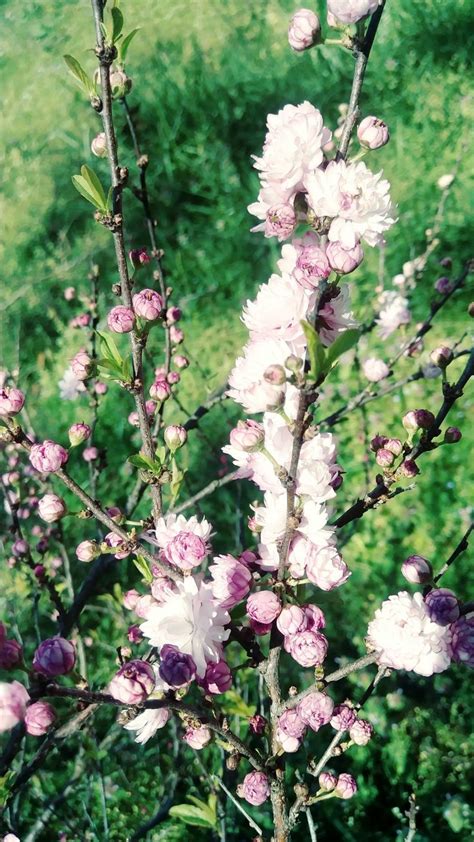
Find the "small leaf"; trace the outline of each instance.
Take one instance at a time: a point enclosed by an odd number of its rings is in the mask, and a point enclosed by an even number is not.
[[[81,174],[90,186],[92,193],[96,196],[100,206],[104,211],[108,211],[108,205],[104,190],[98,177],[94,171],[86,165],[81,166]]]
[[[133,561],[138,570],[147,583],[148,585],[153,581],[153,577],[150,571],[147,561],[141,555],[137,555],[133,557]]]
[[[65,54],[63,57],[71,73],[86,91],[90,93],[92,89],[92,84],[78,60],[71,55]]]
[[[360,331],[357,329],[348,329],[338,336],[336,340],[331,344],[326,353],[327,357],[327,369],[343,354],[355,346],[360,336]]]
[[[301,323],[307,342],[309,361],[310,359],[310,367],[309,378],[316,381],[320,375],[324,372],[325,366],[325,352],[318,334],[314,328],[307,321],[302,321]]]
[[[115,362],[120,369],[124,363],[116,344],[112,336],[96,331],[101,341],[101,351],[106,359]]]
[[[118,59],[119,63],[124,63],[126,59],[127,53],[132,40],[139,30],[139,27],[133,30],[126,36],[124,38],[118,49]]]
[[[169,811],[170,815],[179,819],[188,825],[206,828],[215,827],[216,822],[215,818],[211,816],[209,809],[206,804],[207,811],[196,806],[185,804],[172,806]]]
[[[112,42],[114,45],[122,30],[124,22],[123,15],[118,7],[111,8],[112,22]]]
[[[83,177],[78,175],[73,175],[72,180],[73,184],[78,192],[88,201],[97,208],[100,209],[95,196],[90,192],[90,188],[87,182]]]

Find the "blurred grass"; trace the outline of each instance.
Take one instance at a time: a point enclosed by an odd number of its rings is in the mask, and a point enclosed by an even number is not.
[[[347,101],[352,73],[352,57],[337,48],[322,47],[298,57],[289,51],[284,35],[293,4],[281,1],[200,0],[196,2],[143,0],[137,7],[123,3],[127,21],[142,28],[130,50],[128,70],[135,83],[130,98],[143,149],[150,157],[149,177],[168,283],[184,307],[185,349],[193,364],[183,377],[180,399],[192,411],[225,377],[246,335],[238,317],[242,304],[269,275],[277,256],[274,245],[248,232],[252,222],[245,208],[258,191],[250,156],[262,147],[266,113],[307,98],[323,111],[327,125],[336,126],[339,103]],[[64,440],[68,424],[89,417],[87,402],[59,402],[57,382],[84,338],[64,324],[82,308],[64,301],[63,289],[72,284],[84,298],[88,295],[87,273],[93,261],[101,267],[101,313],[112,305],[111,285],[116,279],[109,233],[95,224],[86,204],[75,193],[70,178],[85,161],[107,180],[107,163],[91,158],[89,141],[100,130],[99,120],[72,83],[61,56],[71,52],[92,72],[94,65],[90,4],[53,0],[22,4],[4,0],[0,56],[3,114],[0,323],[3,366],[19,371],[19,383],[28,389],[28,410],[37,433]],[[384,167],[399,207],[400,223],[390,232],[385,253],[385,282],[421,250],[440,197],[435,181],[462,157],[461,168],[447,204],[440,242],[412,296],[413,326],[427,314],[440,257],[451,254],[457,271],[471,255],[473,210],[473,151],[468,136],[474,113],[471,63],[474,47],[472,2],[429,0],[422,4],[388,2],[369,66],[361,104],[363,114],[374,113],[389,122],[392,141],[368,161],[373,168]],[[433,681],[397,674],[387,684],[388,699],[372,700],[369,709],[378,734],[370,748],[353,750],[337,767],[357,774],[361,794],[349,804],[329,806],[318,817],[318,839],[361,840],[369,830],[374,840],[398,839],[410,790],[419,794],[419,840],[468,838],[473,826],[468,813],[468,676],[455,667]],[[327,615],[331,654],[361,652],[367,619],[386,594],[405,586],[398,569],[406,554],[421,553],[440,566],[463,532],[471,506],[472,397],[467,392],[448,419],[464,431],[461,444],[424,456],[416,488],[362,519],[353,534],[341,537],[353,575],[347,587],[320,598]],[[121,839],[155,808],[165,790],[170,738],[165,732],[141,751],[120,731],[115,751],[101,759],[109,789],[107,800],[112,839]],[[140,445],[126,420],[132,401],[112,385],[100,408],[97,444],[107,448],[108,469],[99,480],[98,496],[107,504],[123,504],[130,479],[122,461]],[[124,590],[137,582],[136,572],[124,560],[106,582],[96,610],[86,612],[87,630],[95,644],[87,654],[96,684],[109,679],[112,648],[122,643],[128,620],[118,608],[117,580]],[[196,491],[223,468],[218,452],[239,409],[226,404],[204,420],[187,450],[189,488]],[[216,525],[215,549],[230,552],[249,541],[244,522],[253,490],[240,484],[207,499],[200,508]],[[341,512],[375,475],[373,460],[367,464],[362,417],[356,414],[336,428],[346,480],[337,502]],[[438,380],[418,382],[367,408],[368,431],[401,435],[400,418],[406,408],[424,405],[435,411],[441,400]],[[470,327],[465,313],[470,290],[464,289],[446,306],[427,338],[423,361],[440,340],[456,339]],[[374,289],[379,280],[379,253],[371,249],[361,269],[352,277],[356,314],[365,321],[376,303]],[[6,616],[15,617],[28,641],[31,588],[22,577],[0,574]],[[346,362],[325,395],[329,412],[357,388],[357,372]],[[128,246],[145,244],[140,207],[129,190],[124,203]],[[62,774],[42,776],[43,794],[34,789],[23,805],[25,823],[35,819],[42,798],[60,788]],[[101,839],[99,785],[94,781],[79,790],[95,825],[82,838]],[[133,154],[120,105],[115,106],[121,158],[136,179]],[[177,791],[183,802],[189,791],[202,795],[207,785],[191,762],[184,772]],[[446,585],[469,597],[468,554],[446,575]],[[83,816],[80,800],[59,813],[43,839],[54,839],[67,818],[77,829]],[[67,527],[70,544],[95,534],[92,523]],[[191,839],[168,823],[150,839]],[[75,476],[87,482],[85,465],[77,454],[70,461]],[[61,753],[61,769],[70,769],[77,747],[73,744]],[[237,821],[230,838],[239,842],[249,834]],[[387,356],[387,349],[372,335],[367,347]],[[149,350],[155,366],[161,361],[158,339]],[[108,714],[98,716],[97,735],[108,729]],[[288,683],[301,680],[294,666],[289,666]],[[413,362],[401,360],[399,374],[409,373]],[[180,411],[174,406],[169,419],[180,420]],[[82,567],[74,572],[76,583],[84,576]],[[321,752],[325,737],[313,739]],[[193,839],[210,837],[193,829]],[[53,758],[46,769],[58,771]]]

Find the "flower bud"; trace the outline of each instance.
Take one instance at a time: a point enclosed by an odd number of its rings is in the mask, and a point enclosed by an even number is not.
[[[386,363],[383,360],[375,358],[369,358],[363,362],[362,369],[365,377],[371,382],[378,382],[385,378],[390,374],[390,370]]]
[[[444,434],[444,440],[446,444],[455,443],[459,442],[462,437],[462,434],[459,428],[453,426],[447,428]]]
[[[129,626],[127,633],[127,637],[129,641],[133,644],[138,644],[143,638],[143,634],[137,624]]]
[[[302,369],[304,364],[303,359],[295,355],[291,355],[286,358],[285,363],[285,368],[294,373],[298,373]]]
[[[90,426],[81,422],[79,422],[74,424],[69,428],[68,433],[69,440],[72,447],[78,446],[80,445],[89,438],[91,434],[91,430]]]
[[[24,719],[26,711],[26,707],[29,700],[29,695],[25,687],[19,681],[14,681],[10,683],[0,682],[0,733],[14,728],[18,723]]]
[[[452,361],[454,357],[453,351],[447,346],[440,346],[430,353],[430,358],[435,365],[444,370]]]
[[[451,173],[443,175],[438,179],[437,184],[441,190],[445,190],[449,188],[455,179],[455,175]]]
[[[66,514],[67,510],[64,500],[55,494],[47,494],[38,501],[38,511],[39,515],[45,522],[50,523],[58,521]]]
[[[457,662],[465,665],[474,668],[474,612],[462,616],[450,626],[451,638],[450,646],[452,654],[452,658]]]
[[[350,774],[342,773],[338,778],[334,792],[339,797],[346,800],[354,796],[357,791],[357,785],[354,779]]]
[[[181,375],[176,371],[170,371],[167,376],[167,382],[171,385],[173,385],[179,382],[181,378]]]
[[[104,158],[108,156],[106,136],[104,132],[100,132],[96,137],[94,137],[91,143],[91,150],[94,155],[100,158]]]
[[[33,669],[37,672],[49,678],[69,673],[75,667],[76,657],[76,652],[74,644],[70,641],[59,636],[42,641],[35,652],[33,660]]]
[[[390,137],[388,127],[383,121],[374,116],[367,116],[360,123],[357,130],[357,135],[361,145],[371,150],[374,150],[383,146],[387,143]]]
[[[330,723],[333,728],[338,731],[348,730],[354,723],[356,719],[356,714],[353,708],[344,704],[340,704],[334,708],[332,717]]]
[[[407,459],[400,465],[399,470],[401,475],[407,478],[413,478],[419,474],[420,470],[414,460]]]
[[[277,738],[284,751],[290,753],[296,752],[299,748],[306,730],[306,726],[300,716],[297,708],[292,708],[284,711],[278,719]]]
[[[249,718],[249,725],[250,731],[254,734],[259,735],[263,734],[267,725],[267,720],[262,715],[256,714]]]
[[[14,639],[5,639],[0,642],[0,669],[8,670],[18,666],[22,662],[23,653],[22,646]]]
[[[237,795],[245,800],[253,806],[259,806],[265,802],[270,795],[270,785],[268,777],[263,772],[257,771],[252,771],[246,775],[242,783],[237,786]]]
[[[329,772],[322,772],[319,776],[318,781],[320,789],[326,792],[330,792],[334,790],[337,782],[337,777],[333,774]]]
[[[296,226],[297,220],[295,211],[292,205],[288,203],[283,203],[273,206],[267,211],[266,216],[264,232],[264,236],[268,238],[276,236],[280,242],[290,237]]]
[[[176,646],[167,644],[162,647],[160,654],[160,662],[159,673],[161,678],[169,685],[174,688],[178,688],[183,687],[190,683],[196,676],[196,665],[193,659],[190,655],[182,653]]]
[[[423,557],[418,555],[411,555],[402,563],[401,571],[406,580],[413,584],[424,584],[431,581],[433,575],[433,571],[431,563]]]
[[[281,611],[281,602],[277,595],[271,591],[266,590],[262,590],[251,595],[248,599],[246,605],[247,613],[249,617],[258,623],[269,625],[277,618]]]
[[[251,420],[239,420],[236,427],[230,432],[230,442],[231,446],[249,453],[256,452],[262,448],[264,441],[264,429],[261,423]]]
[[[122,70],[110,68],[110,83],[113,96],[122,98],[129,93],[132,87],[132,79]]]
[[[206,727],[203,726],[198,728],[188,727],[183,735],[183,741],[187,743],[192,748],[196,750],[201,750],[211,741],[211,731]]]
[[[172,306],[167,309],[166,314],[166,320],[169,325],[171,325],[179,321],[182,316],[182,312],[180,308],[175,306]]]
[[[321,41],[321,25],[318,16],[311,10],[303,8],[295,12],[290,21],[288,32],[288,41],[291,48],[298,52],[303,51],[317,44]]]
[[[451,292],[453,288],[453,285],[451,281],[448,277],[442,276],[436,280],[434,285],[434,289],[441,294],[445,295]]]
[[[110,694],[116,699],[126,704],[139,704],[145,700],[153,690],[155,685],[155,678],[152,666],[147,662],[137,659],[125,663],[119,670],[111,681],[108,688]]]
[[[172,324],[169,330],[169,334],[171,343],[175,346],[181,344],[184,338],[184,334],[182,330],[178,328],[173,324]]]
[[[89,355],[84,351],[79,351],[71,361],[71,368],[77,380],[86,381],[91,376],[93,369],[93,362]]]
[[[89,463],[94,461],[99,458],[99,452],[98,448],[94,446],[90,446],[84,450],[82,456],[84,460]]]
[[[380,4],[380,0],[328,0],[327,4],[328,16],[328,23],[330,15],[332,21],[329,25],[333,26],[334,23],[353,24],[363,19],[374,12]]]
[[[370,447],[373,452],[377,452],[381,448],[385,447],[385,444],[390,440],[386,437],[378,434],[370,441]]]
[[[76,548],[76,555],[79,560],[86,563],[90,562],[99,556],[100,552],[99,548],[96,541],[89,540],[85,540],[79,544]]]
[[[207,665],[205,676],[199,683],[203,686],[206,692],[212,694],[218,694],[223,693],[229,690],[232,684],[232,673],[226,661],[221,660],[216,663],[212,662]]]
[[[352,249],[345,249],[339,241],[329,242],[326,251],[326,255],[332,269],[339,274],[350,274],[363,262],[364,254],[361,246],[358,242]]]
[[[384,468],[392,466],[395,458],[393,453],[389,449],[382,448],[377,451],[376,456],[376,460],[377,464]]]
[[[287,605],[281,612],[277,619],[276,624],[280,632],[285,636],[294,634],[307,627],[307,621],[305,613],[301,607],[297,605]]]
[[[274,364],[267,367],[265,371],[263,376],[265,381],[270,384],[276,386],[283,385],[286,381],[286,375],[284,367],[278,364]]]
[[[123,604],[126,609],[130,610],[134,610],[140,596],[139,592],[134,589],[131,589],[124,594],[123,599]]]
[[[398,439],[388,439],[383,448],[389,451],[396,456],[400,456],[403,450],[403,446],[402,442]]]
[[[136,314],[140,317],[148,321],[155,321],[160,317],[163,310],[163,302],[161,297],[155,290],[149,289],[145,289],[133,296],[133,307]]]
[[[29,551],[29,546],[27,542],[23,539],[17,539],[14,543],[12,547],[12,552],[15,557],[21,557],[27,555]]]
[[[25,724],[27,733],[33,736],[42,736],[47,732],[56,719],[56,714],[53,707],[48,703],[44,701],[38,701],[28,707],[25,716]]]
[[[117,333],[127,333],[133,331],[135,316],[134,311],[126,306],[118,305],[109,312],[107,318],[107,323],[110,330]]]
[[[373,727],[367,720],[357,719],[356,720],[349,730],[350,739],[357,745],[362,746],[366,745],[370,740],[373,734]]]
[[[425,597],[425,605],[429,616],[431,620],[439,625],[446,626],[456,621],[460,615],[460,608],[458,599],[451,590],[444,588],[433,588]]]
[[[411,433],[416,431],[419,429],[427,430],[431,428],[435,421],[435,417],[429,410],[421,409],[408,411],[402,419],[402,423],[407,432]]]
[[[177,354],[173,359],[173,361],[177,368],[182,369],[186,368],[189,366],[189,362],[188,358],[181,354]]]
[[[140,248],[136,249],[132,249],[129,253],[129,259],[132,265],[133,269],[137,270],[141,268],[149,263],[151,259],[147,252],[145,248]]]
[[[334,704],[331,698],[323,692],[317,691],[313,691],[304,696],[298,706],[298,711],[301,718],[305,724],[315,732],[316,732],[322,727],[330,722],[334,708]]]
[[[29,456],[29,459],[34,468],[41,473],[52,473],[58,471],[68,460],[68,453],[62,446],[50,440],[46,440],[41,444],[36,444],[32,446]]]
[[[171,389],[169,385],[166,380],[162,379],[157,379],[152,385],[149,390],[149,394],[156,402],[161,403],[165,401],[170,397],[171,393]]]
[[[0,416],[12,416],[18,414],[23,407],[25,400],[25,394],[20,390],[13,387],[4,387],[0,389]]]
[[[108,548],[117,550],[114,554],[115,559],[121,559],[125,558],[130,554],[130,550],[127,546],[123,539],[115,532],[110,532],[105,536],[104,541]]]
[[[164,429],[164,439],[166,444],[172,453],[173,453],[184,445],[187,439],[187,431],[182,425],[170,425]]]

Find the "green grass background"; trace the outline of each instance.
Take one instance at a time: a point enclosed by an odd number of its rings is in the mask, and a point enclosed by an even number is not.
[[[180,394],[183,406],[190,411],[223,382],[246,335],[238,317],[243,302],[268,277],[278,256],[274,244],[249,233],[251,221],[245,208],[258,191],[250,156],[261,149],[266,114],[288,103],[311,99],[334,129],[340,103],[347,101],[354,64],[348,52],[326,46],[297,57],[286,45],[286,24],[294,5],[286,0],[165,0],[122,3],[128,27],[142,27],[129,52],[128,70],[134,81],[130,100],[143,149],[150,157],[149,179],[167,280],[184,309],[185,349],[193,364],[184,375]],[[107,181],[107,162],[92,159],[89,142],[99,130],[99,120],[67,74],[61,55],[72,52],[91,72],[94,66],[92,18],[88,1],[46,0],[25,4],[2,0],[1,54],[3,116],[1,176],[0,309],[3,366],[18,372],[18,383],[28,391],[28,410],[37,434],[64,441],[68,424],[89,418],[88,401],[60,402],[56,383],[84,337],[64,325],[82,308],[63,300],[64,287],[72,285],[85,297],[91,262],[101,266],[101,313],[112,305],[111,285],[116,279],[110,235],[93,221],[88,205],[76,194],[70,179],[86,161]],[[399,208],[400,223],[389,233],[385,256],[385,281],[421,250],[440,197],[436,182],[461,157],[459,175],[449,197],[439,244],[412,296],[412,327],[427,315],[441,256],[452,255],[455,273],[472,254],[473,151],[468,138],[474,112],[471,59],[474,50],[472,1],[432,0],[420,3],[389,0],[374,48],[361,101],[362,113],[375,113],[389,123],[392,140],[368,162],[375,169],[383,166]],[[469,741],[469,675],[457,666],[433,680],[395,673],[367,707],[377,733],[369,748],[355,748],[333,765],[356,776],[361,791],[350,803],[328,802],[315,811],[319,840],[403,839],[408,794],[415,790],[420,808],[417,840],[468,838],[474,827],[468,804],[472,751]],[[367,622],[380,600],[404,586],[399,564],[410,553],[424,554],[439,566],[456,544],[469,518],[472,487],[469,468],[473,443],[468,421],[473,398],[467,393],[449,418],[464,430],[462,443],[424,457],[416,489],[372,513],[341,538],[353,577],[342,590],[322,595],[320,602],[328,616],[329,657],[360,655]],[[76,737],[52,755],[20,799],[21,829],[26,834],[47,800],[60,792],[72,774],[80,744],[89,771],[54,812],[39,840],[54,840],[63,829],[70,840],[124,840],[155,809],[166,792],[175,762],[169,729],[141,749],[117,726],[109,750],[97,748],[112,726],[109,714],[100,712],[88,737]],[[81,625],[94,642],[87,652],[89,673],[98,687],[110,677],[114,647],[121,644],[129,620],[119,607],[120,590],[137,583],[137,573],[126,560],[117,564]],[[125,418],[133,405],[114,384],[100,407],[97,443],[107,449],[107,468],[99,479],[98,496],[107,504],[123,504],[132,480],[123,462],[139,445]],[[187,448],[187,489],[197,490],[222,469],[219,451],[239,410],[226,404],[207,417]],[[215,550],[233,552],[249,542],[245,520],[252,491],[240,484],[210,497],[200,508],[216,525]],[[361,414],[355,414],[336,429],[346,480],[337,500],[339,512],[373,482],[376,471],[371,457],[367,464]],[[369,433],[401,434],[400,417],[406,409],[421,405],[436,410],[440,402],[440,381],[421,381],[367,408]],[[21,631],[28,653],[33,647],[30,579],[0,568],[0,612]],[[427,338],[422,362],[439,341],[457,339],[470,328],[466,309],[471,295],[466,287],[447,305]],[[356,316],[369,321],[376,301],[380,254],[372,249],[352,280]],[[210,783],[189,749],[181,748],[175,803],[182,803],[190,793],[206,798]],[[347,361],[325,393],[325,415],[360,388],[356,369]],[[168,820],[147,836],[151,840],[213,839],[212,833]],[[139,204],[127,190],[124,207],[128,246],[146,244]],[[468,599],[471,551],[447,575],[444,583]],[[115,107],[121,159],[136,179],[133,152],[119,103]],[[253,836],[231,806],[227,839],[239,842]],[[95,534],[92,523],[67,526],[71,552],[78,541]],[[252,678],[243,672],[239,692],[253,710],[257,701]],[[363,350],[388,356],[401,334],[384,346],[372,335]],[[215,747],[201,754],[202,763],[219,771],[221,755]],[[87,484],[87,472],[78,455],[71,458],[73,474]],[[307,751],[322,752],[328,736],[315,737]],[[45,599],[42,636],[53,633]],[[301,680],[293,665],[288,665],[287,684]],[[401,360],[399,375],[411,372],[413,361]],[[160,363],[159,341],[151,345],[153,363]],[[359,693],[369,675],[350,681]],[[183,417],[175,405],[168,409],[169,420]],[[85,576],[83,565],[74,570],[76,584]],[[105,781],[106,814],[102,806],[101,780]],[[38,744],[28,737],[27,757]],[[295,839],[308,838],[303,824]],[[227,772],[231,789],[237,777]]]

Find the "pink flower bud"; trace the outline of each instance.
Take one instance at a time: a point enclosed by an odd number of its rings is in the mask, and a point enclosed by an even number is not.
[[[446,429],[444,436],[444,441],[449,444],[452,443],[456,443],[460,441],[462,437],[462,434],[459,428],[451,426]]]
[[[150,594],[143,595],[145,596],[140,596],[136,603],[134,610],[137,616],[143,619],[147,619],[149,615],[151,610],[156,606],[157,602]]]
[[[118,524],[124,523],[125,517],[120,508],[116,506],[106,508],[106,512],[112,520]]]
[[[345,24],[353,24],[371,14],[375,11],[380,4],[380,0],[328,0],[327,6],[328,12],[328,20],[330,15],[338,22]]]
[[[208,553],[208,547],[202,538],[192,532],[181,531],[167,544],[164,553],[168,561],[182,570],[190,570],[202,564]]]
[[[129,259],[134,269],[137,270],[150,263],[151,259],[147,252],[145,248],[140,248],[136,249],[132,249],[129,253]]]
[[[17,666],[21,663],[23,655],[22,647],[15,639],[5,639],[0,642],[0,669],[8,670]]]
[[[251,595],[248,599],[246,605],[247,612],[249,617],[258,623],[266,625],[270,624],[277,618],[281,611],[281,601],[274,592],[266,590],[262,590]]]
[[[163,304],[161,296],[154,290],[150,289],[145,289],[133,296],[133,306],[136,314],[140,317],[148,321],[156,321],[161,315],[163,308]]]
[[[81,422],[79,422],[74,424],[69,428],[68,433],[69,440],[72,447],[79,446],[90,437],[92,431],[90,426]],[[84,459],[86,451],[84,451]]]
[[[59,636],[42,641],[35,652],[33,660],[33,667],[35,671],[49,678],[65,674],[69,672],[74,668],[76,660],[76,653],[74,644],[70,641]]]
[[[404,460],[399,469],[400,474],[405,477],[409,478],[413,478],[419,474],[420,470],[414,460]]]
[[[135,315],[132,309],[119,304],[110,311],[107,317],[107,323],[110,330],[117,333],[127,333],[132,331],[134,326]]]
[[[444,268],[448,269],[448,270],[452,268],[452,258],[448,256],[446,256],[439,261],[439,264]]]
[[[196,676],[196,665],[192,657],[188,654],[182,653],[176,646],[168,644],[162,647],[160,654],[160,661],[159,674],[165,683],[174,688],[179,688],[188,685]]]
[[[293,708],[285,711],[278,719],[277,734],[277,738],[284,751],[290,753],[296,752],[301,744],[303,736],[306,730],[306,726],[300,716],[297,708]]]
[[[85,540],[79,544],[76,548],[76,555],[79,560],[87,563],[92,561],[97,558],[100,553],[99,547],[95,541],[89,540]]]
[[[368,116],[360,122],[357,130],[357,134],[360,144],[365,147],[372,150],[378,149],[386,144],[390,138],[388,127],[383,121],[374,116]]]
[[[363,362],[362,369],[365,377],[371,382],[378,382],[385,378],[390,374],[390,370],[386,363],[383,360],[375,358],[369,358]]]
[[[14,543],[12,547],[12,551],[13,555],[17,557],[21,557],[29,553],[29,546],[27,542],[23,539],[17,539]]]
[[[94,461],[99,458],[99,452],[98,448],[94,446],[91,446],[84,449],[82,456],[84,460],[89,463]]]
[[[38,501],[38,511],[39,515],[45,522],[50,523],[58,521],[66,514],[67,510],[64,500],[55,494],[47,494]]]
[[[221,555],[214,559],[214,564],[210,566],[209,571],[213,579],[212,586],[213,597],[225,608],[232,608],[242,600],[249,592],[252,580],[251,572],[245,564],[230,555]]]
[[[364,258],[364,254],[360,243],[357,243],[352,249],[345,249],[339,241],[329,242],[326,251],[326,255],[332,269],[339,274],[350,274],[360,265]]]
[[[357,719],[356,720],[349,730],[350,739],[357,745],[364,746],[369,742],[373,734],[373,727],[367,720]]]
[[[443,295],[450,293],[453,289],[453,285],[451,281],[448,277],[443,276],[437,279],[434,285],[434,289],[438,292]]]
[[[147,662],[137,659],[125,663],[119,670],[111,681],[108,688],[110,694],[116,699],[126,704],[139,704],[145,700],[153,690],[155,685],[155,678],[152,666]]]
[[[112,91],[112,95],[115,97],[122,98],[129,93],[132,87],[132,79],[122,70],[110,68],[110,83]]]
[[[263,376],[266,382],[274,386],[280,386],[286,383],[286,374],[283,366],[275,364],[267,367],[264,372]]]
[[[454,355],[452,349],[447,346],[443,345],[438,347],[431,352],[430,357],[431,361],[437,366],[442,369],[445,369],[453,361]]]
[[[423,557],[418,555],[412,555],[405,560],[402,565],[401,571],[406,580],[413,584],[424,584],[431,581],[433,575],[433,571],[431,563]]]
[[[192,748],[196,750],[201,750],[211,741],[211,732],[208,728],[203,726],[198,728],[188,727],[183,735],[183,741],[187,743]]]
[[[167,376],[167,380],[170,385],[173,385],[179,382],[181,378],[181,375],[176,371],[170,371]]]
[[[337,781],[337,777],[333,774],[329,772],[322,772],[319,776],[318,781],[320,789],[326,792],[331,792],[335,788]]]
[[[23,407],[25,400],[25,396],[22,391],[14,387],[4,387],[0,389],[0,416],[13,416],[20,412]]]
[[[33,736],[43,736],[50,728],[56,718],[56,714],[53,707],[49,703],[42,701],[38,701],[28,707],[26,711],[25,720],[25,724],[27,733]]]
[[[302,605],[302,608],[305,616],[306,630],[317,631],[325,627],[326,623],[324,613],[317,605],[312,604]]]
[[[424,409],[418,409],[407,412],[402,419],[402,423],[407,432],[414,432],[420,429],[427,430],[433,426],[435,419],[433,413]]]
[[[78,380],[85,381],[89,378],[93,370],[93,362],[90,356],[84,351],[79,351],[71,361],[71,368]]]
[[[452,657],[455,661],[470,667],[474,669],[474,612],[462,616],[450,626],[451,637],[450,646]]]
[[[95,137],[93,139],[91,143],[91,150],[94,155],[100,158],[104,158],[108,156],[106,137],[105,133],[101,132]]]
[[[298,52],[303,51],[320,42],[321,38],[321,25],[318,16],[311,10],[303,8],[295,12],[290,21],[288,32],[288,41],[293,50]]]
[[[307,624],[307,620],[303,609],[297,605],[289,605],[282,610],[276,621],[277,628],[285,636],[292,635],[306,628]]]
[[[169,334],[171,343],[175,346],[181,344],[184,339],[184,334],[182,330],[178,328],[173,324],[169,330]]]
[[[216,694],[224,693],[229,690],[232,684],[232,673],[226,661],[221,660],[216,663],[208,663],[204,678],[199,682],[204,688],[207,693]]]
[[[303,667],[318,666],[322,664],[326,656],[328,644],[326,638],[318,632],[308,631],[299,632],[289,639],[289,651],[292,657]]]
[[[173,358],[174,363],[178,369],[184,369],[188,367],[189,366],[189,362],[188,358],[183,355],[179,354]]]
[[[24,719],[26,711],[26,707],[29,700],[29,695],[25,687],[17,681],[10,683],[0,682],[0,732],[4,732],[10,730],[15,727],[18,723]]]
[[[36,444],[32,446],[29,456],[29,459],[34,468],[41,473],[52,473],[58,471],[68,460],[68,453],[63,447],[51,440],[46,440],[41,444]]]
[[[403,450],[403,445],[400,439],[388,439],[384,445],[384,449],[389,451],[395,456],[400,456]]]
[[[354,779],[350,774],[342,773],[338,778],[336,786],[334,791],[338,797],[346,800],[354,796],[357,791],[357,785]]]
[[[97,395],[103,395],[107,393],[108,389],[108,388],[107,384],[99,381],[97,381],[94,385],[94,390]]]
[[[166,444],[172,453],[173,453],[184,445],[187,439],[187,431],[182,425],[171,425],[166,427],[164,433],[164,439]]]
[[[114,554],[115,559],[122,559],[127,557],[130,555],[130,551],[123,540],[119,535],[114,532],[110,532],[106,535],[104,540],[108,547],[118,550]]]
[[[256,636],[264,636],[272,630],[272,623],[265,624],[257,621],[250,617],[249,622],[250,628]]]
[[[395,456],[389,450],[382,448],[377,451],[376,460],[377,464],[383,467],[389,467],[393,464]]]
[[[324,693],[317,691],[306,694],[300,702],[298,706],[299,715],[306,725],[316,732],[322,727],[330,722],[334,707],[334,703],[332,699]]]
[[[452,591],[446,588],[434,588],[425,596],[424,600],[428,615],[433,622],[443,626],[449,625],[457,620],[460,615],[460,607],[458,599]]]
[[[297,220],[295,211],[292,205],[288,203],[281,203],[272,207],[267,211],[266,216],[264,232],[264,236],[268,238],[275,236],[280,242],[290,237],[296,226]]]
[[[181,319],[182,313],[179,307],[174,306],[167,308],[166,315],[166,320],[169,325],[173,324]]]
[[[356,714],[354,709],[345,704],[340,704],[334,708],[330,723],[333,728],[338,731],[343,731],[347,730],[352,726],[356,719]]]
[[[127,633],[127,637],[130,642],[134,644],[138,644],[143,638],[143,635],[138,625],[134,624],[136,625],[131,625],[128,629]]]
[[[138,600],[140,596],[139,592],[134,589],[131,589],[124,594],[123,599],[123,604],[126,609],[130,610],[134,610]]]
[[[270,794],[270,785],[268,777],[262,772],[258,771],[252,771],[246,775],[242,783],[237,786],[237,795],[245,800],[253,806],[259,806],[267,800]]]
[[[46,569],[43,565],[39,564],[35,566],[33,571],[35,576],[38,580],[41,583],[44,579],[46,573]]]
[[[236,427],[230,432],[230,443],[232,446],[249,453],[255,452],[261,449],[264,441],[264,429],[261,423],[251,420],[239,420]]]
[[[170,397],[171,393],[171,389],[169,385],[165,380],[159,379],[154,382],[150,388],[149,393],[151,397],[158,402],[161,403],[165,401]]]
[[[250,731],[254,734],[259,735],[263,734],[267,725],[267,720],[262,716],[258,714],[253,715],[249,720],[249,725]]]

